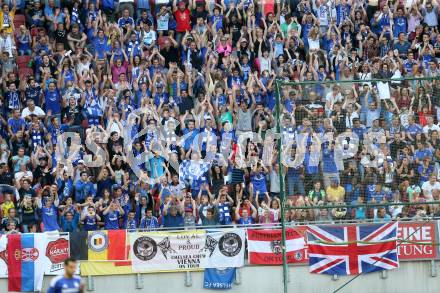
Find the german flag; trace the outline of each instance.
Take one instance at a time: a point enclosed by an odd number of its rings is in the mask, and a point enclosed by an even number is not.
[[[69,233],[70,237],[71,252],[71,256],[79,260],[106,260],[110,261],[123,260],[127,260],[126,230],[100,230],[94,231],[85,232],[85,231]]]

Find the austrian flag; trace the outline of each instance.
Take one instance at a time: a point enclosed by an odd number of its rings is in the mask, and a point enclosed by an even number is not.
[[[278,265],[283,263],[282,252],[282,233],[281,229],[273,230],[259,230],[247,229],[248,238],[249,264],[274,265]],[[286,247],[287,263],[293,263],[298,262],[304,259],[303,251],[305,243],[303,235],[290,228],[286,230]]]
[[[310,273],[325,274],[348,275],[355,275],[377,271],[394,269],[398,267],[397,244],[397,222],[382,224],[351,225],[341,226],[317,226],[313,225],[309,226],[307,231],[308,239],[308,250],[310,269]]]

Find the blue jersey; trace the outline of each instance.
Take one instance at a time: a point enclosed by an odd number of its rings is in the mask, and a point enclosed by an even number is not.
[[[54,204],[49,207],[43,206],[42,209],[42,218],[44,226],[44,231],[52,231],[59,230],[59,226],[57,220],[57,209]]]
[[[193,143],[194,139],[197,135],[199,133],[199,129],[193,129],[191,132],[189,129],[185,128],[183,129],[184,139],[184,150],[187,151],[190,149]]]
[[[177,216],[171,216],[170,214],[166,214],[168,215],[164,216],[163,226],[166,227],[179,227],[183,226],[183,217],[179,214],[175,215]]]
[[[83,223],[83,229],[86,231],[94,231],[98,229],[97,222],[96,214],[95,216],[93,216],[87,215],[84,220]]]
[[[337,24],[338,26],[349,16],[351,8],[350,5],[346,4],[346,5],[339,4],[335,6],[336,10],[336,18]]]
[[[124,229],[133,230],[137,229],[136,228],[136,222],[133,218],[132,220],[127,220],[125,224],[124,225]]]
[[[22,118],[14,119],[16,118],[9,118],[8,123],[8,124],[11,128],[12,132],[15,134],[22,129],[23,125],[26,125],[26,123],[24,119]]]
[[[254,221],[252,217],[248,217],[247,219],[241,218],[239,219],[238,224],[241,225],[249,225],[254,223]]]
[[[126,25],[130,25],[132,26],[134,25],[134,21],[133,18],[129,17],[126,18],[122,17],[118,20],[118,26],[122,28],[123,27]]]
[[[25,96],[26,100],[28,100],[30,99],[34,101],[35,105],[40,106],[40,100],[41,88],[37,83],[34,87],[28,86],[25,90]]]
[[[333,150],[329,150],[328,147],[323,149],[322,157],[323,161],[323,172],[330,173],[334,173],[338,172],[338,170],[335,161],[334,155],[334,151]]]
[[[81,278],[78,276],[74,276],[71,278],[67,278],[63,276],[57,276],[52,279],[49,289],[48,288],[47,293],[79,293],[81,288]]]
[[[253,185],[253,189],[255,194],[258,190],[260,198],[265,196],[264,193],[267,192],[266,182],[266,178],[264,173],[261,172],[257,173],[251,174],[251,182]]]
[[[152,216],[151,218],[146,217],[142,218],[140,225],[140,227],[141,229],[154,230],[160,227],[158,220],[156,217]]]
[[[7,102],[8,108],[12,110],[15,109],[20,109],[20,106],[19,95],[18,91],[6,91],[4,95],[5,99]]]
[[[406,132],[407,132],[414,138],[415,138],[417,134],[422,132],[422,129],[420,125],[416,124],[411,124],[413,125],[408,125],[406,128]]]
[[[103,9],[114,10],[115,8],[115,1],[111,0],[103,0],[102,3],[102,5]]]
[[[408,59],[404,61],[403,64],[405,70],[408,74],[412,74],[413,70],[413,66],[417,64],[417,61],[413,60],[408,60]]]
[[[105,35],[102,40],[98,37],[95,38],[93,42],[95,50],[96,51],[94,52],[98,54],[98,59],[104,59],[106,58],[108,53],[111,51],[111,47],[108,43],[108,39]]]
[[[432,157],[433,154],[431,150],[427,148],[423,148],[425,149],[419,149],[415,151],[415,156],[418,160],[422,160],[426,157]]]
[[[229,203],[219,203],[218,207],[219,215],[219,223],[222,225],[228,225],[232,224],[231,209],[231,208]]]
[[[310,152],[306,152],[304,159],[304,165],[306,173],[307,174],[318,174],[319,172],[319,166],[317,165],[312,165],[310,161],[311,157]]]
[[[393,33],[394,33],[394,37],[399,37],[397,36],[401,33],[406,33],[407,31],[407,21],[406,17],[395,17],[393,20],[394,24]]]
[[[216,31],[220,30],[222,28],[223,24],[223,15],[214,15],[210,16],[210,22],[213,24],[217,21],[215,29],[216,29]]]
[[[386,26],[390,26],[390,16],[387,14],[383,14],[380,20],[379,19],[379,24],[381,31]]]
[[[60,106],[61,100],[61,96],[58,90],[59,89],[57,89],[53,91],[47,90],[46,89],[44,94],[45,98],[45,108],[47,113],[50,109],[52,113],[52,115],[61,113],[61,104]]]
[[[358,128],[354,127],[353,126],[352,130],[358,137],[360,141],[361,140],[362,141],[364,137],[364,132],[365,134],[366,130],[364,126],[362,126]]]
[[[162,93],[156,93],[154,97],[154,103],[157,107],[159,106],[161,102],[161,97],[163,100],[163,104],[168,104],[169,102],[169,97],[168,93],[164,92]]]
[[[108,214],[104,216],[105,218],[105,229],[110,230],[119,229],[119,211],[112,211],[110,210]]]

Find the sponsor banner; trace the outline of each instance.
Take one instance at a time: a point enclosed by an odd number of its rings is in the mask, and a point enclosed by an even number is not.
[[[69,241],[68,234],[61,235],[57,232],[53,233],[54,232],[48,232],[48,241],[45,252],[44,257],[47,258],[47,266],[45,270],[45,275],[59,275],[64,273],[63,264],[64,260],[68,258],[70,253],[69,250]]]
[[[435,222],[399,222],[397,235],[398,239],[410,241],[408,242],[398,242],[398,252],[399,260],[405,261],[406,260],[433,259],[436,259],[438,254],[436,245],[431,244],[437,242]],[[429,246],[422,243],[431,243]]]
[[[211,268],[219,264],[233,266],[242,266],[244,261],[244,231],[241,229],[210,233],[206,234],[206,231],[166,232],[129,233],[130,243],[131,244],[130,255],[134,272],[163,271],[187,271],[193,269]]]
[[[275,265],[279,265],[283,263],[282,250],[282,229],[264,230],[258,230],[248,229],[247,234],[248,239],[249,264]],[[304,259],[302,253],[305,244],[304,237],[293,229],[289,228],[286,231],[286,255],[288,263],[295,263]]]

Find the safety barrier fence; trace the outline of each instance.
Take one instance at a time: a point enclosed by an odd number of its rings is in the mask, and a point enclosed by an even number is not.
[[[380,108],[380,115],[374,118],[382,118],[379,125],[386,128],[390,126],[393,118],[397,117],[404,130],[408,125],[410,117],[416,115],[425,119],[434,113],[433,98],[438,99],[438,84],[439,76],[429,77],[409,77],[401,78],[399,71],[395,70],[393,77],[388,79],[363,79],[356,80],[341,76],[341,80],[310,81],[308,76],[304,76],[306,80],[292,82],[279,79],[275,81],[275,111],[276,133],[281,139],[277,139],[278,156],[281,209],[283,272],[284,293],[287,293],[288,274],[286,252],[285,248],[286,239],[285,230],[287,226],[285,219],[285,210],[305,210],[316,209],[316,206],[293,207],[286,205],[287,196],[294,195],[292,186],[300,190],[305,184],[309,191],[314,181],[318,179],[328,180],[323,184],[328,184],[329,176],[325,177],[322,169],[316,174],[307,174],[299,186],[297,181],[286,178],[284,172],[284,166],[297,168],[303,164],[305,159],[305,153],[309,152],[309,165],[318,169],[322,150],[321,145],[327,143],[327,147],[334,142],[336,171],[330,175],[335,175],[341,185],[348,183],[348,188],[352,182],[345,180],[343,171],[349,169],[352,173],[357,172],[361,174],[357,182],[363,182],[366,177],[366,169],[382,167],[383,162],[387,160],[379,145],[388,143],[385,132],[366,132],[372,125],[372,119],[367,114],[371,103],[376,104],[376,111]],[[314,136],[309,144],[307,135],[296,135],[293,139],[296,143],[296,154],[294,159],[289,160],[291,143],[289,143],[289,128],[284,121],[287,117],[287,125],[295,121],[296,125],[302,125],[305,118],[309,119],[310,125],[305,127],[313,128]],[[348,111],[351,122],[348,127],[349,132],[339,133],[346,128],[344,121],[338,125],[333,125],[334,115],[337,122],[342,111]],[[366,149],[355,167],[349,165],[359,150],[359,134],[363,136],[363,145]],[[323,209],[371,208],[375,205],[344,205],[338,207],[322,204]],[[331,130],[329,135],[319,135],[319,128],[331,129],[332,125],[339,129],[336,138]],[[386,188],[397,190],[400,183],[404,180],[395,176]],[[360,123],[355,126],[352,117],[359,118]],[[359,73],[361,77],[373,75],[365,73]],[[423,172],[416,169],[412,171],[419,175]],[[362,127],[361,123],[367,126],[364,133]],[[387,206],[381,203],[375,207]],[[364,197],[364,201],[371,200]],[[403,133],[400,129],[397,133]],[[416,178],[410,180],[415,182]]]

